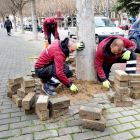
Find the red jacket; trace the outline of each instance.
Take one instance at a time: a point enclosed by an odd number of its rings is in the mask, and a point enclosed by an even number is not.
[[[58,38],[57,26],[57,22],[54,18],[50,17],[49,17],[45,19],[43,23],[44,33],[44,37],[47,38],[47,29],[48,29],[50,28],[46,26],[46,23],[55,23],[56,24],[54,28],[55,30],[55,38]]]
[[[103,70],[102,66],[104,62],[107,63],[114,63],[122,54],[122,52],[119,53],[119,54],[112,56],[106,56],[105,53],[106,55],[105,48],[107,43],[113,38],[118,38],[122,40],[123,40],[124,44],[124,48],[131,49],[129,50],[134,50],[135,46],[136,45],[129,40],[129,39],[119,36],[112,36],[108,38],[103,40],[98,46],[95,58],[95,67],[98,74],[102,81],[103,83],[106,79],[106,76]]]
[[[56,41],[49,47],[45,50],[43,52],[38,59],[35,65],[35,68],[41,68],[48,65],[49,63],[53,61],[55,62],[56,74],[59,80],[64,84],[69,87],[69,84],[71,84],[71,81],[67,78],[63,72],[63,64],[65,61],[67,56],[69,56],[69,51],[67,46],[68,40],[68,38],[67,38],[62,41]],[[62,43],[62,47],[61,45]],[[67,45],[64,45],[65,44]]]

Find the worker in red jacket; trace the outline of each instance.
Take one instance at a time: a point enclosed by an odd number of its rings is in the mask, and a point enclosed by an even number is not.
[[[44,37],[46,42],[47,40],[50,45],[51,43],[51,33],[52,33],[55,39],[56,41],[56,39],[60,40],[58,35],[57,26],[57,22],[54,18],[50,17],[49,17],[45,19],[43,23],[44,33]]]
[[[110,88],[110,83],[108,80],[109,74],[111,67],[114,63],[126,63],[126,73],[136,73],[136,63],[137,65],[136,59],[137,59],[136,55],[133,51],[135,47],[135,44],[130,41],[129,39],[119,36],[112,36],[108,38],[103,40],[98,46],[95,58],[95,66],[97,73],[98,78],[100,82],[103,82],[103,86],[107,88]]]
[[[56,41],[50,45],[47,49],[45,49],[38,59],[35,65],[35,72],[37,77],[41,79],[42,83],[44,84],[42,88],[42,89],[48,96],[55,97],[55,96],[57,93],[53,91],[60,83],[61,82],[69,88],[70,88],[70,90],[75,92],[78,90],[77,88],[68,78],[72,76],[73,74],[71,70],[69,70],[69,66],[65,64],[64,63],[67,57],[69,57],[69,53],[73,53],[76,49],[81,50],[84,48],[84,44],[82,43],[78,43],[73,39],[65,38],[64,40],[60,41],[61,40]]]

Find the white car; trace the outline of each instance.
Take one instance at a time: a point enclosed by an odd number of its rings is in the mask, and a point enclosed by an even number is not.
[[[102,40],[111,36],[123,36],[124,38],[124,33],[120,28],[116,27],[115,26],[111,21],[109,18],[105,17],[95,17],[95,40],[96,44],[97,44],[102,41]],[[73,36],[77,36],[77,28],[75,27],[70,27],[68,31],[68,35],[71,37]]]

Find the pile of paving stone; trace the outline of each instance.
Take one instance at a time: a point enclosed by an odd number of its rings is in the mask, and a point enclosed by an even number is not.
[[[98,108],[90,107],[82,106],[79,111],[79,117],[83,119],[82,126],[84,128],[89,129],[93,129],[99,131],[104,131],[105,129],[106,124],[106,120],[103,116],[102,118],[103,113],[102,115],[102,109]]]
[[[19,77],[10,78],[9,81],[9,85],[7,85],[7,96],[12,98],[12,101],[18,106],[16,107],[21,107],[24,109],[24,113],[27,114],[36,113],[38,116],[42,121],[47,120],[50,118],[56,118],[66,113],[67,112],[69,112],[70,100],[67,96],[62,97],[48,100],[50,99],[49,98],[47,95],[35,95],[38,93],[34,92],[34,91],[38,90],[36,89],[41,87],[42,86],[38,83],[35,83],[35,81],[33,77],[29,76],[25,76],[23,77],[19,76]]]

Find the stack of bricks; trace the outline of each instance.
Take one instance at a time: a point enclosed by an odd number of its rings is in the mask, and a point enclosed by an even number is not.
[[[122,70],[115,70],[114,75],[114,85],[116,92],[114,96],[114,103],[116,107],[132,107],[133,103],[131,98],[129,97],[128,96],[129,91],[128,86],[129,75],[125,72]]]
[[[42,85],[44,85],[40,82],[37,82],[33,85],[35,85],[35,91],[37,95],[44,94],[44,92],[42,90]]]
[[[53,99],[50,99],[49,102],[50,115],[52,118],[56,118],[68,112],[69,112],[70,100],[67,96],[62,97]]]
[[[129,74],[129,81],[130,93],[130,97],[135,99],[139,99],[140,97],[140,74]]]
[[[49,97],[44,95],[39,95],[38,99],[35,106],[35,111],[36,113],[40,119],[40,120],[44,121],[49,119],[49,108],[48,110]]]
[[[88,129],[94,129],[98,131],[102,131],[102,133],[105,129],[106,124],[106,120],[103,116],[102,118],[102,109],[91,107],[82,106],[79,111],[79,117],[83,119],[82,127]]]

